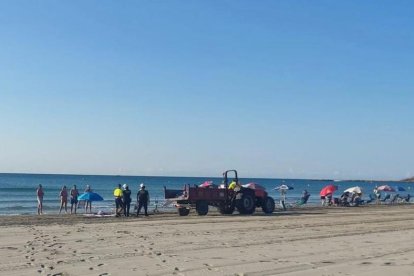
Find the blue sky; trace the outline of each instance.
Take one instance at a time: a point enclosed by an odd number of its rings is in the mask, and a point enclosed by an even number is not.
[[[398,179],[414,175],[412,139],[414,135],[413,119],[414,19],[414,3],[408,1],[120,1],[0,1],[0,172],[218,176],[224,169],[237,168],[242,176],[253,177]]]

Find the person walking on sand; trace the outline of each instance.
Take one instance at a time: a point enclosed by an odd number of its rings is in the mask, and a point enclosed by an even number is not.
[[[38,215],[44,214],[43,213],[43,202],[44,192],[41,184],[39,184],[39,185],[36,192],[37,194],[37,202],[38,200],[37,211]]]
[[[88,206],[89,208],[89,213],[91,213],[91,209],[92,203],[90,200],[86,200],[85,203],[85,213],[88,213]],[[86,185],[86,187],[84,191],[85,193],[89,193],[93,191],[92,190],[90,186],[91,185]]]
[[[130,208],[131,200],[131,190],[129,190],[129,188],[127,184],[124,184],[123,186],[123,190],[122,194],[124,209],[124,215],[127,217],[129,217]]]
[[[139,216],[140,211],[143,206],[144,208],[145,217],[146,216],[148,216],[147,209],[149,201],[149,194],[147,190],[145,190],[145,186],[144,183],[141,183],[140,185],[140,189],[137,194],[137,199],[138,205],[137,212],[137,216]]]
[[[121,216],[122,211],[123,207],[122,197],[123,193],[121,188],[121,184],[118,184],[118,187],[114,189],[113,195],[114,194],[116,210],[115,209],[116,215],[117,216]]]
[[[65,213],[67,213],[67,204],[68,194],[66,186],[63,186],[61,191],[60,192],[60,196],[61,204],[59,212],[60,215],[61,213],[61,212],[64,206],[65,210]]]
[[[77,189],[76,185],[73,185],[73,187],[70,192],[71,198],[71,214],[73,213],[73,209],[74,207],[74,211],[75,215],[77,213],[78,201],[78,197],[79,193]]]

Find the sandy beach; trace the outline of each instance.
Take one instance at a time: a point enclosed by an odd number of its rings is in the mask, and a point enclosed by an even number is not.
[[[81,215],[0,217],[0,252],[1,256],[0,275],[276,275],[414,275],[414,205],[396,206],[372,206],[353,208],[301,208],[283,213],[277,212],[269,216],[259,214],[252,216],[223,216],[213,213],[205,217],[194,216],[180,217],[175,214],[154,215],[149,217],[116,218],[112,217],[98,218],[85,217]]]

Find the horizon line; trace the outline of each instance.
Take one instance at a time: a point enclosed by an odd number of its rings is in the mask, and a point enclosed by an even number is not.
[[[0,172],[0,174],[9,174],[16,175],[20,174],[27,175],[60,175],[83,176],[101,176],[124,177],[153,177],[174,178],[222,178],[218,176],[179,176],[157,175],[141,175],[119,174],[89,174],[67,173],[43,173],[21,172]],[[341,182],[350,181],[371,182],[404,182],[405,178],[398,180],[393,180],[387,179],[389,180],[359,179],[340,179],[318,178],[284,178],[262,177],[238,177],[241,179],[246,179],[250,178],[255,179],[268,179],[291,180],[299,180],[320,181],[324,181]]]

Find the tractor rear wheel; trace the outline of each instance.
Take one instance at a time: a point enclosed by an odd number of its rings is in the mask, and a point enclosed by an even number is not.
[[[178,214],[181,216],[185,216],[189,215],[190,211],[191,210],[184,207],[180,207],[176,210],[178,210]]]
[[[207,215],[209,209],[208,207],[208,203],[205,201],[197,201],[196,204],[196,210],[198,215],[202,216]]]
[[[244,193],[241,197],[241,198],[237,200],[237,208],[240,214],[253,214],[255,211],[256,206],[255,202],[255,198],[252,194],[248,193]]]
[[[275,203],[273,198],[271,197],[266,197],[263,199],[262,208],[263,212],[267,214],[273,213],[273,212],[275,209]]]

